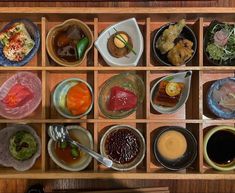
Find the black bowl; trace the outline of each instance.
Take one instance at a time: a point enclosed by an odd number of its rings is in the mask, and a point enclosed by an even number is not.
[[[160,50],[156,48],[156,43],[157,41],[160,37],[165,29],[166,29],[171,25],[177,24],[175,23],[169,23],[165,25],[164,25],[158,29],[154,35],[152,45],[153,53],[154,57],[158,62],[159,60],[161,64],[169,66],[172,66],[172,64],[168,61],[167,54],[161,54]],[[187,39],[193,42],[193,47],[194,53],[193,53],[191,58],[190,58],[184,63],[186,64],[190,61],[191,61],[195,54],[197,49],[197,39],[192,29],[186,25],[183,29],[180,35],[175,41],[175,43],[182,39]]]
[[[193,163],[197,156],[197,142],[195,138],[192,133],[188,130],[182,127],[174,126],[166,126],[168,127],[163,127],[157,134],[156,138],[154,142],[154,146],[153,148],[155,157],[160,164],[164,167],[170,170],[180,170],[184,169],[188,167]],[[167,131],[169,131],[172,130],[177,131],[184,135],[185,138],[187,142],[187,149],[183,156],[178,159],[174,160],[170,160],[166,159],[158,152],[157,145],[158,140],[161,135],[162,134]]]
[[[225,24],[223,23],[215,20],[214,19],[206,29],[206,31],[204,36],[203,49],[204,55],[210,64],[218,66],[229,66],[233,65],[233,67],[235,63],[235,59],[234,59],[223,61],[221,64],[220,61],[211,59],[209,55],[210,54],[206,52],[206,50],[208,43],[212,42],[211,32],[210,32],[214,27],[215,25],[220,24]]]

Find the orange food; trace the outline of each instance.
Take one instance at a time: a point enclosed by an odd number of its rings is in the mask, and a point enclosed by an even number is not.
[[[68,110],[70,111],[72,115],[80,115],[86,112],[90,106],[91,105],[91,101],[92,99],[90,91],[86,84],[82,83],[79,83],[72,87],[71,87],[67,94],[66,102]]]

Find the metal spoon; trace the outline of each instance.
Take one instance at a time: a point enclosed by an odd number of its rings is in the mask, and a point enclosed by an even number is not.
[[[109,168],[111,167],[113,163],[112,160],[109,159],[88,148],[77,142],[71,139],[69,136],[68,130],[62,125],[50,125],[48,131],[49,136],[55,141],[59,141],[62,142],[66,141],[70,143],[75,145],[85,152],[87,153],[98,161],[104,165]]]

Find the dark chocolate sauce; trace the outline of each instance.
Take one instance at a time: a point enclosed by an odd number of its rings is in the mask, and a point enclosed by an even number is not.
[[[235,159],[235,134],[231,132],[223,130],[224,131],[219,131],[213,134],[210,138],[207,145],[207,152],[210,159],[214,162],[218,164],[228,164],[234,161]]]
[[[131,130],[123,128],[112,132],[109,134],[105,142],[105,148],[106,152],[110,159],[117,163],[122,164],[128,163],[134,160],[137,156],[140,151],[140,143],[137,137]]]

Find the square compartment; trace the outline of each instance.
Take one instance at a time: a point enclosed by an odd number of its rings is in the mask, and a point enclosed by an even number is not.
[[[98,90],[97,101],[99,101],[99,94],[101,87],[104,83],[107,80],[114,76],[120,74],[118,73],[123,73],[123,71],[99,71],[98,74]],[[123,118],[124,119],[142,119],[146,118],[146,104],[145,106],[146,100],[146,95],[143,102],[140,106],[137,107],[137,111],[133,112],[132,114],[127,117]],[[134,72],[141,77],[145,84],[145,90],[146,88],[146,75],[144,71],[131,71],[131,73]],[[108,119],[110,118],[106,118],[101,112],[99,108],[99,119]],[[98,106],[100,104],[94,104]]]
[[[99,150],[98,152],[100,153],[100,142],[103,136],[107,130],[113,126],[118,125],[128,125],[135,128],[139,130],[145,139],[145,147],[146,145],[146,124],[144,123],[124,123],[120,123],[113,121],[115,122],[109,123],[104,123],[106,122],[101,123],[97,123],[98,127],[97,129],[98,135],[98,145],[97,149]],[[136,173],[141,172],[145,172],[146,170],[146,158],[147,146],[146,149],[145,156],[143,160],[136,168],[137,169],[130,170],[125,172],[131,173],[130,172]],[[101,164],[99,162],[97,166],[98,167],[98,171],[103,172],[119,172],[111,168],[108,168]]]
[[[174,172],[181,173],[199,173],[199,124],[197,123],[149,123],[148,128],[148,132],[150,136],[150,148],[148,153],[150,157],[149,170],[149,172],[166,173],[176,173]],[[154,154],[154,144],[156,137],[157,133],[159,130],[160,129],[168,126],[177,126],[185,128],[191,131],[194,136],[196,139],[198,144],[197,151],[197,156],[195,160],[192,165],[185,169],[177,171],[172,171],[165,168],[156,160],[156,158]]]
[[[26,124],[34,129],[41,140],[41,154],[36,160],[34,164],[31,169],[24,171],[27,172],[41,172],[42,168],[42,153],[44,150],[43,151],[42,131],[42,124],[36,123],[28,123]],[[9,173],[17,173],[22,172],[16,170],[12,167],[6,167],[2,165],[0,165],[0,174]],[[15,125],[15,123],[1,123],[0,125],[0,129],[2,129],[8,127],[12,125]]]
[[[138,67],[142,66],[146,66],[145,53],[145,45],[146,37],[145,39],[146,33],[146,29],[145,22],[143,22],[137,21],[141,32],[143,37],[143,47],[144,47],[142,55],[139,60],[138,64],[137,65]],[[104,22],[106,21],[99,22],[98,27],[98,37],[102,32],[102,31],[109,27],[110,26],[117,23],[122,21],[126,19],[121,19],[123,20],[112,22]],[[100,53],[98,55],[98,65],[100,66],[107,67],[109,66],[104,60]],[[130,38],[135,38],[133,37],[132,37]]]
[[[185,16],[174,18],[169,19],[171,18],[165,17],[168,15],[165,15],[164,18],[157,19],[156,21],[152,20],[154,21],[150,22],[150,45],[147,46],[150,46],[150,64],[147,64],[152,67],[158,66],[162,67],[166,66],[162,64],[154,57],[153,48],[153,40],[156,33],[162,26],[175,21],[176,22],[178,22],[180,19],[185,18]],[[186,66],[193,66],[199,66],[199,57],[198,53],[199,39],[199,21],[194,19],[188,19],[186,18],[186,25],[191,28],[194,32],[197,39],[197,49],[195,54],[191,61],[187,63]],[[185,65],[182,65],[178,67],[180,67],[185,66]],[[172,66],[174,66],[173,64]]]
[[[47,35],[51,28],[52,28],[57,25],[61,24],[66,20],[73,18],[73,17],[70,18],[63,16],[63,18],[55,19],[57,18],[51,18],[46,21],[46,35]],[[92,47],[87,54],[87,55],[84,60],[79,66],[84,67],[89,67],[94,66],[94,52],[93,45]],[[55,66],[63,68],[65,66],[62,66],[58,64],[50,58],[50,57],[46,49],[46,66]],[[75,16],[75,18],[80,20],[87,24],[89,28],[90,28],[93,33],[93,38],[94,36],[94,25],[93,21],[82,19],[76,18]],[[47,38],[45,37],[44,37],[45,39]]]
[[[150,103],[150,119],[160,119],[158,120],[167,119],[171,120],[174,119],[198,119],[199,117],[199,72],[197,71],[193,71],[192,75],[191,84],[191,88],[190,93],[188,99],[184,105],[176,112],[172,114],[163,114],[159,113],[155,110],[153,108]],[[152,89],[152,88],[157,81],[161,78],[168,75],[175,73],[176,72],[170,71],[150,71],[149,81],[150,89]]]
[[[54,162],[50,157],[48,151],[48,143],[50,139],[46,131],[46,167],[47,172],[69,172],[71,171],[67,171],[62,168],[61,168],[55,163]],[[95,146],[94,133],[94,124],[92,123],[72,123],[70,124],[64,124],[67,125],[77,125],[82,127],[86,129],[91,133],[93,141],[94,146]],[[79,171],[80,172],[93,172],[94,170],[94,160],[93,157],[89,165],[83,170]],[[50,125],[57,124],[61,124],[59,121],[58,123],[54,123],[50,124],[48,123],[46,126],[46,130],[47,130]]]
[[[217,80],[235,76],[234,71],[223,71],[219,70],[221,71],[206,71],[202,72],[202,76],[203,94],[203,119],[222,119],[218,117],[211,112],[207,105],[207,94],[212,84]]]
[[[46,101],[47,107],[46,105],[47,118],[54,119],[65,119],[65,117],[64,117],[58,113],[53,104],[53,94],[56,87],[59,83],[66,79],[71,78],[78,78],[88,82],[91,86],[93,89],[93,93],[94,91],[94,73],[91,71],[47,71],[46,82],[48,83],[46,86],[46,95],[47,93]],[[94,112],[93,107],[92,109],[89,113],[89,114],[81,118],[82,119],[92,119],[94,116]]]
[[[29,115],[26,117],[22,119],[41,119],[42,117],[42,101],[41,101],[37,108]],[[21,71],[0,71],[0,86],[12,76]],[[42,81],[42,73],[39,71],[28,71],[26,72],[30,72],[38,76],[42,83],[43,85],[44,83]],[[0,119],[5,119],[4,117],[0,116]],[[43,94],[42,95],[43,97]]]

